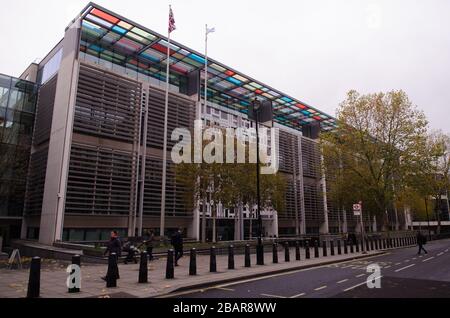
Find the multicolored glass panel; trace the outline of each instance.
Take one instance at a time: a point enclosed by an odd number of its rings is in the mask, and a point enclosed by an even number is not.
[[[138,72],[165,81],[166,74],[167,52],[169,47],[171,80],[177,81],[178,77],[186,77],[192,72],[200,72],[204,83],[204,68],[206,61],[203,55],[177,43],[170,43],[170,49],[167,39],[130,21],[117,16],[113,13],[97,7],[93,3],[91,8],[85,13],[82,23],[82,33],[81,50],[87,54],[95,54],[101,58],[116,64],[121,64]],[[208,59],[208,99],[213,102],[246,113],[250,100],[256,97],[271,100],[274,106],[274,118],[278,123],[297,129],[306,124],[314,122],[319,122],[323,130],[330,130],[337,126],[335,119],[303,103],[268,86],[254,80],[211,59]],[[205,91],[201,89],[202,97]]]

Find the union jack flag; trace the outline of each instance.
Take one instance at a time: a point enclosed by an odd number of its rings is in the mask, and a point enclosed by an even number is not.
[[[169,33],[170,33],[177,29],[176,28],[174,16],[173,12],[171,7],[170,6],[169,15]]]

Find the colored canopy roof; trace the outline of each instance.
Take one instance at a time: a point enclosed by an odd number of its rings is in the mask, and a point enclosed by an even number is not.
[[[168,45],[167,37],[161,35],[138,24],[120,16],[94,3],[90,3],[82,13],[82,49],[97,53],[103,58],[117,64],[125,64],[134,67],[137,72],[144,72],[150,76],[164,81],[166,74],[166,65]],[[274,120],[283,125],[297,129],[313,123],[320,123],[321,130],[331,130],[337,126],[334,118],[300,101],[212,59],[208,58],[208,101],[242,112],[247,113],[249,103],[253,98],[270,99],[274,106]],[[170,43],[170,59],[171,77],[182,76],[187,76],[192,72],[200,71],[204,79],[205,56],[193,50],[174,41]]]

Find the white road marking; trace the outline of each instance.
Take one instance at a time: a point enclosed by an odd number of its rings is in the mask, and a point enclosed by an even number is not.
[[[422,262],[426,262],[430,260],[436,258],[434,256],[423,260]]]
[[[385,266],[384,269],[387,269],[392,267],[390,264],[389,266]]]
[[[448,252],[449,250],[450,249],[446,249],[445,252]]]
[[[327,288],[327,286],[324,286],[314,289],[314,291],[319,291]]]
[[[350,279],[346,279],[342,280],[336,283],[339,284],[349,281],[348,280]]]
[[[437,254],[437,256],[440,256],[444,254],[442,251],[441,253]]]
[[[273,298],[288,298],[284,296],[275,295],[267,294],[261,294],[261,296]]]
[[[306,295],[306,293],[303,293],[289,297],[292,298],[298,298]]]
[[[395,272],[399,272],[409,268],[415,266],[415,264],[412,264],[407,266],[396,270]]]
[[[233,289],[221,287],[216,287],[215,289],[226,291],[234,292],[236,290]]]
[[[346,292],[356,288],[363,285],[367,284],[366,280],[365,282],[363,282],[354,286],[348,288],[342,291]],[[376,278],[374,279],[376,280],[380,279],[384,276],[380,276]]]
[[[407,263],[410,262],[409,258],[408,260],[403,261]]]
[[[354,277],[359,278],[364,276],[367,274],[361,274]]]
[[[395,264],[396,266],[402,264],[399,262]]]
[[[418,258],[414,257],[413,260],[416,260]]]

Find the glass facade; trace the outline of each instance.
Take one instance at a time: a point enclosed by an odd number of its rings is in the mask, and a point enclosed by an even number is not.
[[[204,56],[176,42],[168,43],[166,38],[148,29],[144,29],[131,21],[127,21],[111,12],[91,6],[84,14],[81,28],[80,59],[101,65],[115,72],[143,81],[158,85],[164,85],[166,77],[167,62],[170,67],[170,81],[173,90],[178,88],[180,93],[185,93],[189,76],[196,72],[200,72],[203,86],[205,75],[204,71],[206,60]],[[333,130],[337,125],[334,118],[306,104],[230,68],[212,59],[208,59],[208,101],[246,114],[251,100],[256,96],[260,99],[272,101],[274,108],[274,121],[282,125],[296,129],[300,129],[312,123],[318,123],[323,131]],[[204,94],[204,88],[200,87],[200,95]]]
[[[36,99],[36,87],[33,83],[17,79],[0,74],[0,217],[21,217],[23,212],[23,205],[26,186],[26,180],[30,151],[34,122]]]

